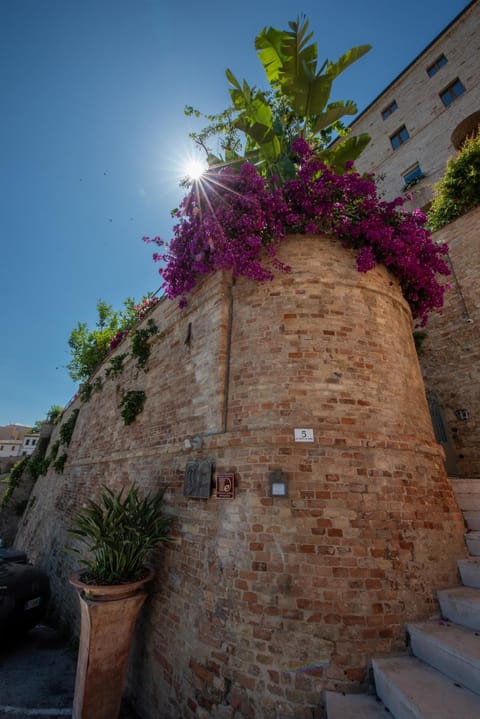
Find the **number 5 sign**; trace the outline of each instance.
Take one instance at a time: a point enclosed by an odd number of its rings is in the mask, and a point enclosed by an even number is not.
[[[314,442],[313,429],[294,429],[294,438],[295,442]]]

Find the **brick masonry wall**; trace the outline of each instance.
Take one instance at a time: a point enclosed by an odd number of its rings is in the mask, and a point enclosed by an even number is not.
[[[411,315],[398,287],[382,267],[363,275],[357,272],[352,252],[325,238],[290,238],[283,243],[280,257],[295,269],[264,286],[219,275],[208,279],[193,292],[189,307],[182,311],[163,301],[151,314],[165,335],[155,339],[147,373],[129,363],[120,380],[109,380],[80,410],[63,477],[51,472],[35,485],[36,500],[16,539],[50,574],[59,612],[65,621],[77,622],[77,599],[66,581],[75,559],[61,550],[72,515],[102,482],[116,489],[135,480],[147,489],[168,485],[168,508],[176,517],[174,542],[157,554],[158,574],[136,632],[128,688],[138,711],[144,718],[264,719],[322,717],[321,694],[324,688],[350,690],[364,684],[370,655],[403,648],[405,621],[430,615],[436,608],[434,590],[457,583],[455,560],[465,554],[462,519],[443,468],[442,453],[434,438],[417,357],[413,346]],[[210,457],[218,471],[235,473],[235,499],[183,497],[183,479],[187,460]],[[130,427],[123,426],[117,407],[122,390],[139,388],[148,395],[143,412]],[[289,494],[285,499],[269,496],[269,475],[275,469],[288,473]],[[313,429],[314,443],[294,442],[294,428]],[[192,449],[192,438],[200,437],[201,447]]]
[[[452,287],[446,293],[442,314],[432,315],[426,328],[427,336],[422,347],[421,364],[426,387],[434,397],[443,412],[443,418],[450,440],[452,473],[462,477],[480,477],[480,296],[479,292],[480,256],[478,244],[480,232],[480,206],[435,233],[435,239],[447,243],[454,274],[448,279]],[[468,419],[462,419],[455,412],[467,409]]]

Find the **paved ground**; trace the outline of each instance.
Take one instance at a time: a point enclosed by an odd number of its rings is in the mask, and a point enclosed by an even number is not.
[[[74,689],[76,662],[76,654],[67,641],[60,637],[56,631],[44,625],[39,625],[22,638],[7,642],[0,637],[0,719],[56,719],[60,717],[71,717]],[[121,719],[140,719],[126,708],[122,710]]]
[[[75,654],[66,642],[51,628],[39,625],[23,637],[0,644],[0,719],[54,719],[54,717],[71,717],[71,709],[73,700],[76,660]]]

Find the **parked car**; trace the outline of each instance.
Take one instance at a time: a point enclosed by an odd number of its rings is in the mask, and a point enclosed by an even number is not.
[[[50,595],[50,588],[48,576],[41,570],[27,563],[27,558],[24,552],[10,548],[0,547],[0,636],[11,635],[28,631],[41,621],[46,612]]]

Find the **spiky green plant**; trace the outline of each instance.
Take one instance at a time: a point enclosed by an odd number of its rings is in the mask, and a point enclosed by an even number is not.
[[[81,559],[81,564],[87,568],[83,576],[88,583],[109,585],[120,584],[141,579],[145,572],[145,563],[152,550],[160,543],[170,540],[169,530],[174,517],[165,514],[163,507],[165,488],[154,494],[148,493],[142,498],[138,487],[134,483],[125,495],[125,489],[116,494],[104,485],[98,501],[88,500],[87,505],[80,510],[69,533],[86,545],[90,557]],[[71,550],[80,554],[80,548]]]

